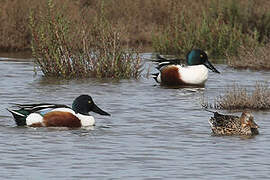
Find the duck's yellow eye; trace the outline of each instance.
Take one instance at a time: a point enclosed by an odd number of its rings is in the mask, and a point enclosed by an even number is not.
[[[93,102],[90,100],[87,102],[90,104]]]
[[[201,53],[200,58],[203,58],[203,55]]]

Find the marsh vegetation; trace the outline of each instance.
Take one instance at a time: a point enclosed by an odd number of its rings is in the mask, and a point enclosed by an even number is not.
[[[228,62],[228,64],[231,68],[232,67],[239,69],[244,69],[261,70],[270,70],[270,45],[269,43],[264,46],[259,47],[255,48],[251,47],[246,47],[242,46],[239,48],[238,53],[237,55],[229,55],[226,57]]]
[[[175,0],[168,1],[162,0],[151,0],[147,1],[141,0],[105,0],[75,0],[73,1],[63,0],[54,1],[56,8],[67,7],[63,9],[63,15],[69,17],[72,26],[74,27],[83,21],[87,24],[92,24],[96,17],[102,14],[107,18],[109,23],[113,24],[114,28],[124,30],[122,43],[134,46],[140,44],[153,46],[156,50],[165,52],[176,53],[180,53],[185,52],[193,46],[200,46],[212,53],[216,55],[224,55],[225,52],[237,51],[237,47],[241,45],[249,45],[258,42],[264,42],[270,37],[270,13],[269,15],[270,2],[266,0],[257,1],[253,0],[219,0],[215,1],[211,0],[199,0],[195,1]],[[17,0],[0,2],[1,24],[1,48],[22,50],[20,49],[30,48],[31,33],[28,25],[30,9],[44,9],[47,5],[46,1],[37,0],[33,1],[27,0],[23,1]],[[82,30],[84,27],[76,26]],[[103,9],[99,8],[103,5]]]
[[[88,76],[95,77],[138,77],[140,73],[138,52],[142,49],[150,48],[154,51],[164,54],[171,54],[182,57],[192,48],[200,48],[207,51],[212,58],[229,58],[223,63],[228,63],[231,67],[242,68],[262,69],[268,63],[267,58],[261,58],[262,49],[267,48],[270,35],[270,2],[266,0],[257,1],[253,0],[198,0],[194,1],[176,0],[167,1],[163,0],[88,0],[63,0],[53,1],[53,5],[49,5],[52,1],[32,0],[14,0],[12,1],[0,1],[0,50],[7,51],[33,50],[33,54],[45,75],[72,77],[76,74],[79,78]],[[250,60],[243,66],[245,59],[248,54]],[[244,60],[238,61],[239,58]]]
[[[213,103],[203,98],[202,106],[205,108],[223,109],[226,110],[243,110],[247,109],[258,110],[269,110],[270,108],[270,89],[268,84],[266,83],[256,83],[255,87],[251,90],[238,84],[234,84],[232,87],[228,87],[223,95],[218,95],[220,96],[216,97]]]
[[[64,9],[55,7],[54,1],[48,0],[47,5],[45,9],[32,10],[30,17],[30,27],[32,38],[32,44],[31,46],[32,52],[37,64],[41,69],[45,76],[49,76],[67,78],[95,77],[98,78],[138,78],[141,71],[141,59],[138,52],[129,48],[130,49],[125,49],[121,44],[121,31],[112,27],[108,20],[104,15],[103,8],[103,4],[101,4],[102,13],[95,18],[91,24],[87,24],[83,21],[79,26],[73,26],[70,19],[64,15]]]

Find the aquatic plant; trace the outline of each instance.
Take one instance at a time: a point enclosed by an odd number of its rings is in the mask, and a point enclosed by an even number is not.
[[[235,84],[231,87],[226,89],[226,93],[215,98],[215,99],[214,103],[211,103],[203,99],[202,106],[206,108],[222,109],[229,110],[242,110],[246,109],[259,110],[269,110],[270,108],[270,89],[268,84],[266,83],[256,83],[256,84],[253,90],[249,92],[246,88],[242,87],[239,85]]]
[[[48,0],[45,11],[39,10],[39,12],[32,10],[30,16],[30,27],[32,35],[32,49],[33,55],[37,64],[41,69],[45,76],[50,76],[68,78],[93,77],[102,78],[138,78],[141,72],[141,67],[140,65],[141,59],[138,52],[134,50],[125,50],[121,44],[121,31],[113,28],[109,22],[105,17],[103,13],[95,18],[92,24],[88,25],[86,23],[76,24],[72,23],[65,14],[65,9],[54,6],[52,0]],[[103,10],[103,6],[101,6],[102,12]]]

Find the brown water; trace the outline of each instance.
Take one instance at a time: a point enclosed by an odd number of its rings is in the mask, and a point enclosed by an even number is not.
[[[224,88],[236,82],[249,88],[254,85],[256,81],[268,81],[270,77],[270,72],[254,72],[246,70],[238,71],[222,65],[215,66],[221,73],[220,75],[210,72],[205,88],[197,89],[170,89],[157,86],[153,79],[147,77],[146,71],[139,80],[122,80],[118,82],[112,82],[108,80],[98,81],[94,79],[69,81],[43,78],[41,72],[35,75],[32,61],[28,59],[12,59],[0,58],[0,145],[0,179],[91,179],[219,179],[269,179],[270,175],[270,118],[270,112],[254,112],[255,120],[260,126],[260,135],[253,138],[245,139],[238,137],[213,137],[207,120],[212,114],[201,109],[200,99],[203,94],[212,98],[224,92]],[[111,118],[94,114],[97,125],[92,129],[79,129],[75,130],[44,128],[34,128],[16,127],[11,115],[4,109],[15,103],[32,103],[47,102],[71,104],[74,98],[81,94],[90,94],[101,108],[112,114]],[[155,70],[150,62],[145,62],[146,69]],[[149,53],[142,56],[149,58]]]

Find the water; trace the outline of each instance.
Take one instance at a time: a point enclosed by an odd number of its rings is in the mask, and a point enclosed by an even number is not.
[[[0,145],[0,175],[1,179],[103,179],[238,179],[268,179],[270,175],[270,153],[270,129],[269,112],[254,112],[255,120],[260,126],[260,135],[251,138],[231,137],[220,137],[212,136],[208,121],[212,114],[201,109],[200,100],[203,94],[211,99],[224,92],[226,87],[230,86],[235,82],[247,87],[253,86],[257,81],[261,82],[269,80],[270,73],[262,71],[256,72],[245,70],[238,71],[222,65],[216,65],[221,74],[210,73],[205,88],[197,89],[170,89],[157,86],[153,79],[149,78],[145,71],[139,80],[126,80],[116,81],[104,80],[100,81],[93,79],[68,81],[44,78],[40,71],[36,76],[33,71],[33,62],[28,59],[10,59],[0,58]],[[92,129],[77,129],[73,130],[53,128],[34,128],[16,127],[11,115],[4,109],[15,103],[29,103],[50,102],[70,105],[75,97],[81,94],[90,94],[99,107],[110,113],[111,117],[102,116],[94,114],[97,125]],[[148,62],[144,65],[152,72],[156,71],[152,64]],[[144,54],[146,58],[150,54]]]

